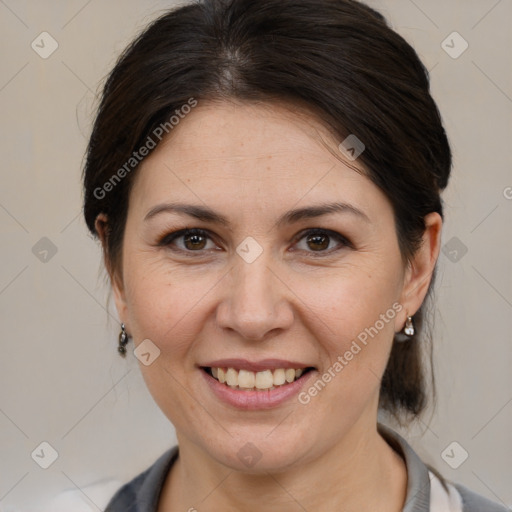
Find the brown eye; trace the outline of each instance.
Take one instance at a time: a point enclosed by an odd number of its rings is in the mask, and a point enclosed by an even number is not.
[[[320,250],[324,250],[328,248],[329,244],[329,237],[326,235],[311,234],[313,235],[308,235],[307,240],[309,247],[315,250],[320,249]]]
[[[190,250],[199,249],[199,250],[204,249],[206,242],[206,238],[199,234],[188,234],[183,236],[184,244],[185,247]]]
[[[299,250],[311,253],[312,255],[316,255],[313,253],[321,253],[317,255],[319,256],[326,254],[330,254],[345,247],[352,247],[352,244],[344,237],[340,234],[333,231],[320,229],[319,228],[309,230],[303,233],[298,242]],[[305,243],[302,243],[303,239]]]
[[[197,228],[185,229],[168,234],[162,238],[158,245],[169,247],[174,250],[191,253],[192,252],[198,252],[216,247],[207,231]],[[213,247],[207,247],[208,241],[212,242]]]

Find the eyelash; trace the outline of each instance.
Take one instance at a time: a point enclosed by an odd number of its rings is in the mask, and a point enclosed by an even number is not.
[[[329,256],[345,247],[353,248],[353,246],[349,240],[337,232],[326,229],[316,228],[311,228],[303,231],[296,236],[294,240],[294,244],[311,235],[324,235],[337,240],[341,245],[341,247],[329,250],[313,251],[302,251],[309,253],[313,257],[318,257]],[[213,240],[209,232],[206,230],[199,228],[187,228],[167,234],[162,237],[158,243],[158,246],[162,246],[169,247],[176,239],[181,238],[187,235],[196,235]],[[184,249],[170,249],[176,252],[180,252],[192,257],[197,257],[192,253],[198,253],[199,257],[206,249],[202,249],[195,251]]]

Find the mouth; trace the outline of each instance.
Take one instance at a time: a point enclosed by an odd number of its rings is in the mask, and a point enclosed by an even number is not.
[[[315,369],[314,367],[296,368],[278,368],[268,369],[256,372],[248,370],[229,367],[214,367],[200,366],[201,370],[220,383],[231,389],[241,391],[269,391],[284,387],[300,379],[303,379],[307,374]]]

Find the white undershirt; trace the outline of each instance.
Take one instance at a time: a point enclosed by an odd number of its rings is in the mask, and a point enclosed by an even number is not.
[[[431,482],[430,501],[430,512],[463,512],[462,503],[462,499],[459,492],[457,490],[453,485],[447,482],[447,485],[449,489],[449,493],[447,493],[437,476],[429,470],[429,473]]]

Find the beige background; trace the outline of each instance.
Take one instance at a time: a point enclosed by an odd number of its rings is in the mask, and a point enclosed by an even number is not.
[[[81,214],[81,166],[99,84],[121,50],[144,25],[174,2],[130,0],[102,1],[0,0],[0,37],[2,41],[2,64],[0,72],[1,146],[0,227],[1,231],[0,302],[1,355],[0,363],[0,510],[42,510],[42,501],[71,488],[95,511],[103,508],[90,485],[104,479],[127,480],[150,465],[175,439],[173,429],[148,395],[133,354],[125,361],[116,354],[117,316],[114,306],[105,311],[107,289],[102,279],[99,245],[88,235]],[[442,240],[449,245],[440,258],[437,287],[435,366],[439,390],[438,411],[406,435],[421,456],[447,476],[494,500],[512,505],[512,341],[512,180],[510,148],[512,140],[512,75],[510,63],[512,4],[509,0],[389,0],[372,2],[413,45],[431,72],[432,88],[445,122],[454,151],[453,178],[444,197],[447,219]],[[42,469],[30,455],[45,440],[60,455],[48,469]],[[440,45],[455,30],[470,44],[467,50],[455,60]],[[45,30],[58,42],[58,49],[44,60],[30,45]],[[455,440],[454,460],[466,450],[470,457],[455,470],[440,455]],[[460,49],[461,40],[454,39],[452,52]]]

